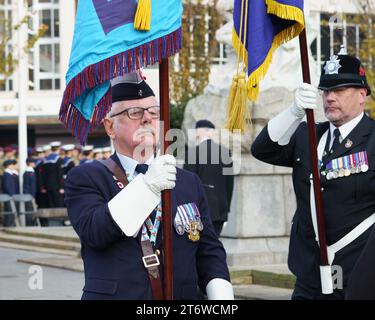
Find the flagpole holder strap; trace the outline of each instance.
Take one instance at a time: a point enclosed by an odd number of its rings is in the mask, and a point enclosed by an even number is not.
[[[160,265],[160,262],[157,255],[156,254],[152,254],[150,255],[144,256],[142,257],[143,263],[146,269],[147,268],[148,268]]]
[[[149,239],[141,241],[141,246],[143,255],[142,259],[145,267],[148,273],[149,280],[152,291],[152,295],[154,300],[163,300],[164,298],[163,289],[159,269],[160,262],[158,256],[154,253],[152,245]]]

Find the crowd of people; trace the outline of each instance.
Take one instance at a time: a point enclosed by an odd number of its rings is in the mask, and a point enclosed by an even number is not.
[[[76,146],[72,144],[61,145],[60,141],[54,141],[46,145],[34,148],[28,150],[28,157],[26,160],[27,167],[23,173],[23,181],[22,194],[31,194],[34,198],[38,208],[49,208],[64,207],[64,185],[67,174],[73,167],[81,164],[103,159],[109,158],[111,154],[111,147],[96,148],[92,145],[80,146]],[[6,194],[10,196],[21,193],[19,181],[19,162],[17,148],[12,146],[0,147],[0,193]],[[14,225],[14,219],[10,219],[3,221],[3,226]]]

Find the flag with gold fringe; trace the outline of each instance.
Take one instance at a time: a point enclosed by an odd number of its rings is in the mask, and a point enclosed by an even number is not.
[[[111,91],[110,80],[116,77],[143,67],[159,62],[163,59],[173,55],[181,49],[181,32],[182,0],[79,0],[77,10],[73,41],[68,70],[66,76],[66,87],[61,104],[59,118],[79,141],[84,144],[90,131],[94,130],[101,122],[111,108]]]
[[[234,77],[228,100],[228,119],[227,128],[231,130],[237,129],[244,130],[245,125],[245,121],[249,116],[246,96],[252,101],[256,100],[259,93],[259,82],[265,75],[271,62],[273,52],[283,43],[297,36],[304,28],[303,0],[234,0],[233,18],[234,24],[232,36],[232,43],[238,55],[238,63],[237,72]]]

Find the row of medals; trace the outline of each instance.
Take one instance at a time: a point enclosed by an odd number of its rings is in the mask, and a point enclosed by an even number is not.
[[[348,167],[334,168],[336,169],[322,171],[321,174],[326,176],[326,179],[329,180],[340,178],[346,176],[346,177],[352,175],[350,174],[355,174],[363,172],[367,172],[369,168],[368,164],[364,162],[360,162],[358,165],[352,164],[353,165],[348,165]],[[339,159],[335,159],[331,161],[332,164],[334,160],[338,160]],[[329,163],[328,162],[327,167]]]
[[[196,220],[189,220],[189,224],[183,224],[179,221],[178,223],[175,219],[174,223],[177,234],[182,235],[186,232],[188,233],[188,239],[194,242],[199,241],[200,237],[200,233],[203,229],[203,224],[200,218],[198,216]]]

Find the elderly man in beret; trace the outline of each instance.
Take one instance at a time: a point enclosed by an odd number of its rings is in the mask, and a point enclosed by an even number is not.
[[[161,191],[172,188],[173,244],[173,286],[175,299],[196,299],[198,295],[198,286],[206,293],[209,299],[233,299],[233,291],[230,283],[225,251],[216,235],[210,219],[203,188],[197,176],[187,171],[176,168],[176,159],[170,155],[158,155],[157,148],[159,136],[160,108],[151,89],[138,72],[112,80],[112,107],[104,122],[106,133],[112,140],[115,152],[108,160],[96,160],[73,168],[68,174],[66,182],[66,202],[71,223],[81,240],[85,274],[85,283],[83,299],[163,299],[161,288],[163,256],[161,225],[164,223],[160,207]]]

